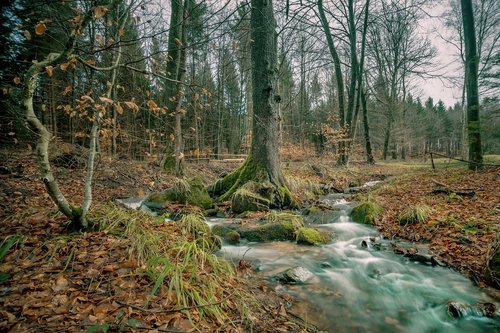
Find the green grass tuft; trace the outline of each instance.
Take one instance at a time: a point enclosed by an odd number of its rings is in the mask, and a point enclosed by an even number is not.
[[[430,207],[426,205],[417,205],[408,208],[399,214],[398,219],[400,225],[413,224],[420,223],[424,222],[428,220],[432,211]]]

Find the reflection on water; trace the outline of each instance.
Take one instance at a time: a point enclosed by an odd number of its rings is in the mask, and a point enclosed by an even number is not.
[[[380,251],[360,246],[363,239],[376,236],[377,232],[371,227],[352,222],[347,214],[349,210],[347,201],[329,202],[337,205],[346,212],[335,222],[317,227],[334,231],[336,235],[335,241],[331,244],[319,247],[300,246],[290,242],[244,243],[238,246],[224,246],[222,250],[223,255],[232,258],[243,258],[256,261],[262,277],[271,279],[275,274],[294,266],[304,266],[316,275],[306,285],[276,285],[277,289],[289,293],[297,299],[291,311],[316,324],[319,328],[333,332],[404,332],[427,333],[450,332],[500,332],[500,319],[473,317],[456,319],[449,316],[445,310],[449,300],[473,304],[477,302],[494,302],[483,290],[473,286],[469,280],[448,268],[428,266],[412,262],[393,253],[384,240]],[[229,222],[226,220],[212,220],[210,224]]]

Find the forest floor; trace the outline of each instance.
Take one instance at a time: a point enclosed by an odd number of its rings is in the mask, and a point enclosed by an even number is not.
[[[0,176],[0,264],[0,331],[80,332],[141,330],[155,332],[191,332],[194,326],[201,332],[316,332],[314,328],[287,310],[285,304],[292,302],[289,295],[276,293],[264,282],[243,277],[249,273],[249,264],[242,260],[234,265],[235,274],[214,274],[217,264],[199,259],[196,267],[190,267],[165,283],[166,273],[156,269],[161,262],[144,262],[139,254],[145,251],[128,230],[132,225],[120,226],[124,231],[103,227],[90,232],[68,234],[62,226],[66,220],[54,207],[40,180],[34,153],[3,152],[0,165],[12,171]],[[451,165],[446,161],[437,162],[437,170],[432,170],[429,163],[380,163],[374,166],[355,164],[348,168],[335,168],[326,160],[284,162],[284,172],[287,178],[341,188],[371,180],[389,179],[371,191],[360,195],[374,199],[385,208],[376,227],[386,236],[428,243],[430,249],[438,258],[469,277],[483,287],[488,275],[487,261],[497,243],[500,224],[500,173],[498,168],[472,172],[459,165]],[[170,187],[175,178],[160,171],[153,163],[103,160],[98,163],[93,193],[94,215],[111,225],[124,217],[108,204],[117,198],[140,196]],[[152,238],[163,234],[159,247],[165,251],[166,260],[179,266],[182,259],[178,244],[193,244],[175,223],[160,223],[142,215],[131,215]],[[64,193],[75,204],[81,204],[84,168],[77,166],[73,168],[55,167],[55,174]],[[206,183],[213,182],[219,176],[235,168],[235,164],[212,163],[208,164],[187,164],[186,177],[201,175]],[[431,217],[426,223],[400,226],[396,217],[408,206],[424,203],[432,208]],[[177,292],[182,287],[191,290],[213,289],[209,302],[201,302],[196,306]],[[454,190],[474,191],[474,196],[432,193],[438,183]],[[214,282],[207,286],[196,285],[195,274]],[[176,289],[165,286],[174,283],[174,278],[185,282]],[[298,197],[304,205],[312,198]]]

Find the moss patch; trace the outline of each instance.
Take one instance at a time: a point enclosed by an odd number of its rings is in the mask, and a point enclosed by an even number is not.
[[[351,213],[351,217],[355,222],[367,224],[374,225],[376,220],[378,216],[383,210],[381,206],[371,201],[367,201],[353,208]]]
[[[497,249],[494,253],[490,260],[488,262],[488,266],[493,279],[496,280],[498,285],[500,286],[500,249]]]
[[[233,228],[227,226],[221,225],[217,225],[212,228],[212,232],[216,235],[220,237],[226,242],[230,244],[235,244],[239,243],[241,237],[239,233]]]
[[[253,241],[261,242],[262,241],[276,241],[274,240],[283,241],[288,240],[292,241],[296,239],[296,233],[299,228],[303,227],[303,222],[301,216],[286,212],[277,213],[272,212],[266,223],[239,230],[241,237]]]
[[[239,188],[233,196],[231,202],[231,207],[233,212],[238,213],[242,213],[246,211],[265,211],[269,209],[271,201],[245,188]]]
[[[318,230],[316,229],[303,227],[298,230],[296,238],[298,244],[313,245],[328,244],[332,239],[331,235],[327,232]]]

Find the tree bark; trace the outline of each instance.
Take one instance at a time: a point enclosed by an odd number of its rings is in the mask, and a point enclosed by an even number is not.
[[[375,162],[373,156],[370,136],[368,119],[367,110],[367,98],[366,93],[362,88],[361,93],[361,100],[363,116],[364,135],[366,159],[368,164],[374,164]]]
[[[472,4],[472,0],[461,0],[462,15],[464,30],[464,41],[466,66],[465,71],[467,98],[467,123],[469,147],[469,160],[474,163],[468,165],[470,169],[481,168],[483,161],[481,143],[479,113],[479,102],[478,79],[478,58],[476,42],[474,20]]]
[[[242,166],[215,184],[214,188],[216,192],[223,193],[220,199],[225,200],[229,199],[237,189],[249,181],[255,181],[261,184],[271,185],[274,190],[270,198],[272,206],[281,208],[289,206],[294,202],[286,185],[284,177],[281,171],[279,145],[279,122],[275,96],[275,89],[277,69],[277,45],[275,28],[276,24],[274,17],[272,0],[251,0],[251,36],[253,41],[251,48],[253,105],[252,142],[250,154]]]
[[[318,0],[318,11],[320,18],[325,34],[327,40],[327,44],[334,63],[336,83],[337,83],[338,95],[338,102],[340,122],[340,126],[345,129],[346,124],[345,113],[344,83],[342,73],[340,59],[331,34],[330,27],[326,18],[324,11],[323,4],[323,0]],[[347,162],[345,155],[345,145],[342,140],[339,144],[339,154],[340,152],[339,164],[346,164]]]
[[[164,98],[166,107],[168,111],[165,129],[166,135],[166,145],[164,153],[159,156],[160,160],[160,165],[163,169],[173,171],[175,170],[175,161],[174,142],[175,138],[174,134],[175,120],[172,120],[171,114],[174,113],[177,105],[176,98],[178,90],[178,83],[177,83],[179,72],[179,66],[181,54],[181,50],[183,23],[183,0],[171,0],[171,6],[170,25],[168,41],[166,76],[174,80],[164,80],[165,90]]]

